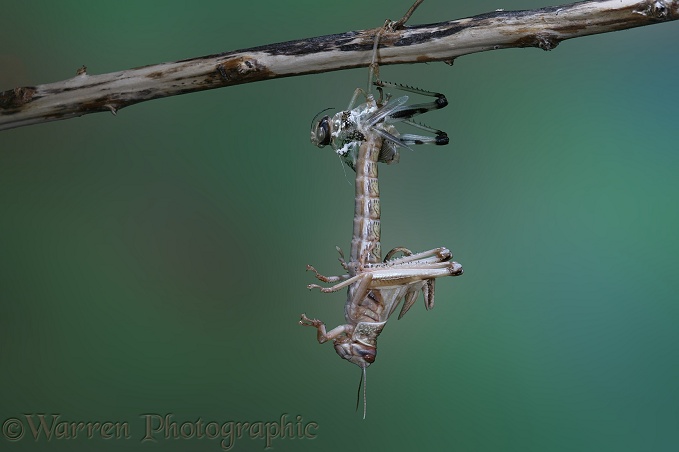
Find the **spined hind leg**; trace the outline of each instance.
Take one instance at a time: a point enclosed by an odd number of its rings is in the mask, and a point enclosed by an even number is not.
[[[418,88],[401,84],[377,80],[372,83],[380,89],[385,88],[395,88],[400,90],[414,93],[430,97],[437,98],[431,102],[409,105],[403,105],[394,110],[390,115],[391,120],[409,120],[415,116],[446,107],[448,103],[447,99],[444,94],[425,90]],[[415,123],[415,127],[418,127],[428,131],[434,132],[445,133],[444,132]]]

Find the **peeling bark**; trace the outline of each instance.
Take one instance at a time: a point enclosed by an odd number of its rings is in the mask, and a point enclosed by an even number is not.
[[[89,75],[84,67],[79,69],[73,78],[54,83],[16,88],[0,93],[0,130],[81,116],[86,114],[105,111],[114,113],[127,106],[153,99],[275,78],[325,72],[369,66],[374,38],[380,27],[263,46],[243,50],[153,65],[100,75]],[[596,0],[526,11],[496,11],[468,18],[383,32],[379,44],[379,65],[443,61],[451,64],[456,57],[472,53],[509,48],[535,47],[551,51],[563,40],[679,19],[679,1],[643,0]]]

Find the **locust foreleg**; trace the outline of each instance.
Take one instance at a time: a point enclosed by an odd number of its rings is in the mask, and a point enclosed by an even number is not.
[[[299,322],[300,325],[313,327],[317,329],[317,340],[321,345],[329,340],[334,340],[339,339],[341,335],[348,336],[353,332],[354,326],[347,324],[341,325],[328,332],[327,333],[325,324],[321,321],[317,319],[309,319],[305,314],[301,314],[301,318]]]
[[[349,275],[331,276],[325,276],[319,273],[313,266],[309,265],[307,265],[307,271],[312,271],[315,273],[315,277],[321,281],[328,283],[333,283],[345,280],[349,278]]]

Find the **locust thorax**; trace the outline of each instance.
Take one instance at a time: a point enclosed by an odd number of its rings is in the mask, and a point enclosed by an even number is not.
[[[362,368],[366,368],[375,361],[377,351],[375,347],[371,346],[354,341],[340,343],[338,342],[334,344],[335,350],[339,356]]]

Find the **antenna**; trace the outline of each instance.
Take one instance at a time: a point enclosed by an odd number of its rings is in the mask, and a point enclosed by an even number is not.
[[[342,158],[343,157],[338,154],[337,155],[344,173],[344,175],[345,179],[350,186],[351,186],[351,183],[347,175],[346,171],[346,167],[347,165],[343,162]]]
[[[364,404],[363,419],[365,420],[366,416],[367,406],[367,398],[366,394],[367,390],[367,374],[366,370],[367,366],[366,366],[362,368],[363,370],[363,387],[364,389],[363,394]]]
[[[313,127],[316,120],[320,115],[326,111],[333,109],[335,107],[329,107],[322,110],[315,115],[311,122],[311,127]]]
[[[367,407],[367,394],[366,396],[367,388],[367,376],[366,367],[368,366],[362,366],[362,373],[361,378],[359,381],[359,385],[357,394],[357,398],[356,411],[358,411],[360,400],[361,390],[361,386],[363,386],[363,419],[367,418],[366,417]]]

